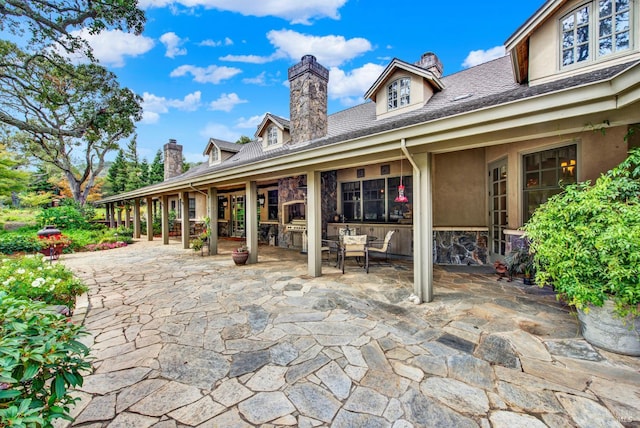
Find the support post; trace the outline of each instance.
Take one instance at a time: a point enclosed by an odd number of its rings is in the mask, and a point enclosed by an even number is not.
[[[246,194],[245,217],[245,227],[246,241],[249,252],[248,264],[254,264],[258,262],[258,220],[257,197],[257,184],[254,180],[246,183]]]
[[[413,181],[414,185],[413,192],[414,201],[413,205],[414,211],[413,223],[414,257],[414,294],[419,297],[419,302],[431,302],[433,298],[433,242],[432,197],[431,153],[421,153],[413,156],[412,165],[414,161]]]
[[[115,226],[115,207],[114,203],[110,203],[108,204],[109,216],[109,226],[110,228],[114,228]]]
[[[321,198],[321,180],[319,171],[309,171],[307,174],[307,230],[306,230],[308,242],[308,274],[313,277],[321,276],[322,272],[322,255],[321,251],[322,241],[322,221]]]
[[[128,229],[131,227],[130,220],[130,208],[128,204],[125,204],[124,209],[125,218],[124,219],[124,224],[127,229]]]
[[[209,237],[209,254],[213,255],[217,254],[218,240],[218,193],[216,187],[210,187],[208,190],[208,214],[210,219],[209,228],[210,226]]]
[[[182,211],[181,215],[182,219],[181,229],[183,249],[190,249],[190,236],[189,201],[189,192],[181,192],[181,196],[182,203],[181,207]]]
[[[162,234],[163,244],[168,246],[169,242],[169,211],[168,196],[163,194],[161,202],[161,212]]]
[[[135,239],[139,239],[141,234],[141,223],[140,202],[140,198],[134,199],[133,220],[133,236]]]
[[[146,232],[148,241],[153,241],[153,211],[154,203],[152,197],[146,197],[146,217],[147,221]]]
[[[116,210],[116,225],[119,229],[122,225],[122,208],[118,207]]]

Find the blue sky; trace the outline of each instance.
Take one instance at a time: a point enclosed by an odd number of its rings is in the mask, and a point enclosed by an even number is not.
[[[183,145],[186,159],[191,162],[203,161],[202,153],[210,136],[234,142],[243,134],[252,138],[265,112],[289,118],[289,97],[286,70],[306,54],[315,55],[319,62],[329,69],[329,114],[363,102],[363,95],[393,57],[409,62],[416,62],[423,53],[431,51],[438,55],[447,75],[504,54],[503,42],[543,4],[544,0],[496,1],[459,0],[455,2],[353,0],[140,0],[140,6],[146,11],[147,23],[144,33],[139,36],[110,31],[88,38],[98,60],[118,75],[121,82],[144,98],[144,117],[137,127],[139,155],[151,161],[157,151],[172,137]]]

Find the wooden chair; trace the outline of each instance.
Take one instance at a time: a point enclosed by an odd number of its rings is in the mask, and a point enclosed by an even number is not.
[[[390,242],[391,238],[395,231],[389,230],[386,234],[383,242],[382,247],[378,247],[368,246],[368,252],[372,255],[379,255],[384,254],[384,261],[388,263],[388,254],[390,247]]]
[[[342,240],[340,251],[340,259],[343,275],[345,271],[345,262],[346,258],[351,257],[358,259],[362,257],[364,261],[364,269],[368,274],[369,268],[369,263],[367,247],[367,235],[345,235]]]

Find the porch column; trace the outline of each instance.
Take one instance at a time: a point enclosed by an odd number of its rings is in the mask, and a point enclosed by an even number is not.
[[[105,208],[105,225],[108,226],[110,225],[111,219],[110,206],[112,205],[109,203],[107,203],[104,208]]]
[[[183,248],[188,250],[190,247],[190,233],[189,210],[189,192],[181,192],[180,198],[182,199],[182,205],[181,207],[182,211],[181,215],[182,219],[181,231]]]
[[[148,241],[153,241],[153,211],[154,203],[152,197],[146,197],[146,218],[147,222],[146,231]]]
[[[208,196],[207,200],[208,204],[208,215],[210,219],[209,228],[210,228],[209,245],[209,255],[214,255],[218,254],[217,250],[218,242],[218,193],[216,187],[210,187],[208,190]]]
[[[322,272],[322,251],[321,253],[322,239],[321,182],[320,171],[309,171],[307,174],[307,224],[308,270],[308,274],[313,277],[321,276]]]
[[[168,246],[169,242],[169,211],[168,196],[164,194],[161,199],[161,216],[162,234],[163,244]]]
[[[124,219],[124,224],[127,229],[128,229],[131,227],[130,220],[130,208],[128,204],[125,204],[124,209],[125,218]]]
[[[253,264],[258,262],[258,225],[257,192],[257,184],[254,180],[246,183],[246,193],[245,216],[245,226],[246,242],[249,252],[248,264]]]
[[[115,226],[115,207],[114,203],[109,203],[107,208],[109,212],[109,226],[110,228],[114,228]]]
[[[414,294],[419,297],[419,302],[431,302],[433,298],[433,235],[432,212],[432,192],[431,153],[421,153],[413,156],[413,160],[418,168],[413,170],[413,206],[414,214],[413,218],[414,264]]]
[[[118,207],[116,210],[116,225],[119,229],[121,227],[122,223],[122,208]]]
[[[133,236],[135,239],[139,239],[141,234],[141,222],[140,203],[140,199],[136,198],[134,199],[133,220]]]

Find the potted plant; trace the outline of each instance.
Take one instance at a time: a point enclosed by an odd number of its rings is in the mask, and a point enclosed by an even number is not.
[[[587,182],[567,186],[562,193],[552,197],[536,211],[524,229],[530,241],[536,269],[536,281],[540,285],[551,283],[559,297],[577,309],[584,339],[595,345],[614,352],[640,356],[640,149],[634,149],[620,165],[598,178],[594,184]]]
[[[247,262],[249,255],[248,249],[247,249],[246,245],[240,246],[242,247],[237,248],[232,251],[232,258],[235,264],[238,265],[243,265]]]
[[[530,251],[528,246],[522,246],[513,250],[505,257],[505,262],[510,281],[515,275],[522,275],[524,284],[527,285],[531,285],[534,283],[532,279],[535,271],[533,255]]]
[[[201,236],[199,236],[191,240],[191,246],[195,253],[196,252],[200,251],[203,249],[204,245],[204,241]]]

